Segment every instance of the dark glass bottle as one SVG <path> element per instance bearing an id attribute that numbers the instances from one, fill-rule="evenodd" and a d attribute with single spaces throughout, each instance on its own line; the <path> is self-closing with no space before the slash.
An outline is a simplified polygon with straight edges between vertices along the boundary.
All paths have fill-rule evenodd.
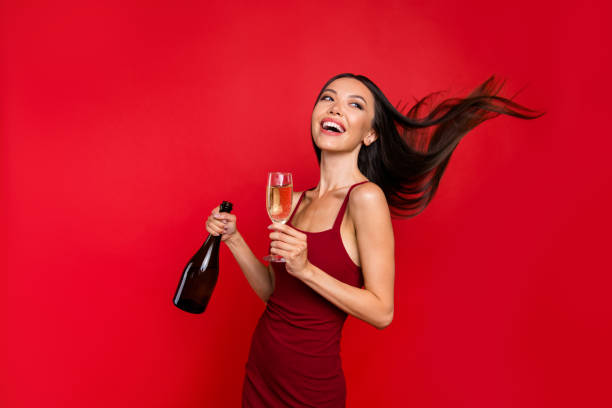
<path id="1" fill-rule="evenodd" d="M 183 272 L 176 291 L 173 302 L 180 309 L 190 313 L 198 314 L 204 312 L 210 299 L 218 278 L 219 266 L 218 258 L 221 236 L 214 236 L 210 234 L 202 246 L 188 262 Z M 220 212 L 231 212 L 233 204 L 227 201 L 223 201 L 220 206 Z"/>

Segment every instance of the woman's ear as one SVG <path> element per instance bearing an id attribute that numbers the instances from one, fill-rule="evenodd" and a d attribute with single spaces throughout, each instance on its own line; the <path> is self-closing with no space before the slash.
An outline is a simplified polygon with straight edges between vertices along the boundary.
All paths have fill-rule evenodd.
<path id="1" fill-rule="evenodd" d="M 363 140 L 363 144 L 366 146 L 368 146 L 372 143 L 377 140 L 378 136 L 374 130 L 371 130 L 368 134 Z"/>

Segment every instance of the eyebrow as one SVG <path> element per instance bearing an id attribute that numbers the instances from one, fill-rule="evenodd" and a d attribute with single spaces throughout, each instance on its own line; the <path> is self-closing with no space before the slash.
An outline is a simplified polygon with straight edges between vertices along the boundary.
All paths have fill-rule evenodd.
<path id="1" fill-rule="evenodd" d="M 361 99 L 367 106 L 367 102 L 362 96 L 358 95 L 347 95 L 350 97 L 358 98 Z M 330 92 L 336 94 L 338 93 L 334 90 L 329 88 L 327 88 L 322 92 Z"/>

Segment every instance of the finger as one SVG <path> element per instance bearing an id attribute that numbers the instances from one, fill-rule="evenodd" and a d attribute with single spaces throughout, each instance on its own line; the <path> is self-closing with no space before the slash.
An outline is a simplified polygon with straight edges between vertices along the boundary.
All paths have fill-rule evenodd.
<path id="1" fill-rule="evenodd" d="M 214 208 L 211 212 L 213 214 L 218 214 L 219 212 L 220 206 L 218 206 Z"/>
<path id="2" fill-rule="evenodd" d="M 270 250 L 270 253 L 274 255 L 279 255 L 285 258 L 286 259 L 291 257 L 290 254 L 291 256 L 290 252 L 277 248 L 272 247 Z"/>
<path id="3" fill-rule="evenodd" d="M 225 222 L 223 223 L 234 222 L 236 221 L 236 216 L 232 214 L 221 212 L 223 213 L 219 213 L 213 214 L 213 218 Z"/>
<path id="4" fill-rule="evenodd" d="M 303 243 L 304 241 L 287 234 L 283 232 L 273 232 L 269 234 L 269 238 L 274 241 L 280 241 L 293 245 L 299 245 Z"/>
<path id="5" fill-rule="evenodd" d="M 223 235 L 223 231 L 221 231 L 214 229 L 210 228 L 212 229 L 207 229 L 209 233 L 215 236 Z"/>
<path id="6" fill-rule="evenodd" d="M 209 229 L 216 233 L 221 234 L 224 232 L 224 229 L 221 225 L 221 227 L 210 224 L 207 227 L 207 229 Z"/>
<path id="7" fill-rule="evenodd" d="M 272 223 L 272 224 L 268 226 L 268 228 L 275 231 L 279 231 L 291 236 L 292 236 L 298 239 L 305 240 L 306 238 L 306 234 L 300 232 L 289 226 L 285 224 L 276 223 Z"/>
<path id="8" fill-rule="evenodd" d="M 211 225 L 213 225 L 219 228 L 222 228 L 226 225 L 221 221 L 213 219 L 209 219 L 208 222 Z"/>
<path id="9" fill-rule="evenodd" d="M 215 231 L 209 227 L 207 225 L 206 230 L 207 232 L 212 235 L 215 236 L 221 235 L 220 233 Z"/>
<path id="10" fill-rule="evenodd" d="M 291 245 L 281 241 L 274 241 L 271 243 L 271 247 L 273 248 L 280 249 L 290 252 L 297 249 L 295 246 Z"/>

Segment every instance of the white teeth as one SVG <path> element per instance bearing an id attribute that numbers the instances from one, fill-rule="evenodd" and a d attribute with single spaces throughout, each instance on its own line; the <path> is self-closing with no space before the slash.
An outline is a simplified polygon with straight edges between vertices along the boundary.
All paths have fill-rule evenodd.
<path id="1" fill-rule="evenodd" d="M 337 132 L 344 132 L 344 131 L 341 126 L 334 122 L 330 121 L 324 121 L 322 125 L 324 127 L 328 126 L 329 127 L 333 127 L 339 131 Z"/>

